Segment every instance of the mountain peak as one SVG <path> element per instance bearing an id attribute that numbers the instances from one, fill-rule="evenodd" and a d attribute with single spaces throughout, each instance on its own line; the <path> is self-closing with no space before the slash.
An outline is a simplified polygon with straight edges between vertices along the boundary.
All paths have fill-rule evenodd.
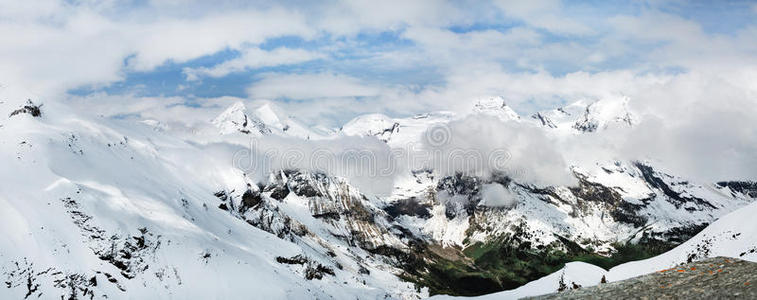
<path id="1" fill-rule="evenodd" d="M 598 129 L 604 129 L 613 126 L 629 127 L 633 126 L 635 122 L 635 118 L 628 108 L 629 97 L 624 97 L 621 99 L 605 99 L 596 101 L 586 106 L 585 110 L 581 118 L 580 117 L 572 127 L 583 132 L 592 132 Z"/>
<path id="2" fill-rule="evenodd" d="M 266 103 L 255 109 L 253 114 L 265 124 L 274 128 L 281 129 L 285 126 L 282 122 L 282 120 L 276 112 L 272 104 Z"/>
<path id="3" fill-rule="evenodd" d="M 393 132 L 395 127 L 396 121 L 386 115 L 375 113 L 373 114 L 369 114 L 358 116 L 350 121 L 342 127 L 342 132 L 347 135 L 354 135 L 363 136 L 372 135 L 377 136 Z"/>
<path id="4" fill-rule="evenodd" d="M 246 107 L 240 100 L 231 105 L 214 119 L 211 122 L 220 129 L 220 133 L 224 135 L 239 131 L 246 134 L 252 134 L 258 136 L 271 133 L 271 130 L 259 118 L 247 116 Z"/>
<path id="5" fill-rule="evenodd" d="M 520 119 L 520 116 L 506 104 L 504 97 L 500 96 L 493 96 L 479 99 L 475 105 L 474 104 L 473 112 L 479 114 L 483 114 L 495 116 L 503 120 L 516 120 Z"/>

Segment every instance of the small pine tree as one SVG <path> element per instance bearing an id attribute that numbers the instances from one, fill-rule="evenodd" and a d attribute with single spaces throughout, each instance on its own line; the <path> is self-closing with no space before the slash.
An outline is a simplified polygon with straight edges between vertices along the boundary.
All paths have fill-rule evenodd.
<path id="1" fill-rule="evenodd" d="M 565 283 L 564 276 L 564 270 L 560 277 L 560 279 L 558 283 L 558 290 L 556 291 L 561 292 L 566 291 L 568 288 L 567 284 Z"/>
<path id="2" fill-rule="evenodd" d="M 607 281 L 605 275 L 603 275 L 601 279 L 600 284 L 604 284 L 608 282 Z"/>

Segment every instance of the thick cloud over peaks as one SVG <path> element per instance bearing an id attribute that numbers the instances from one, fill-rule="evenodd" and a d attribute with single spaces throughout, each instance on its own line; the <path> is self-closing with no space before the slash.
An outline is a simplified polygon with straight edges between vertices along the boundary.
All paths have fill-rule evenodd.
<path id="1" fill-rule="evenodd" d="M 549 136 L 544 129 L 533 125 L 509 121 L 505 122 L 495 117 L 483 115 L 472 115 L 463 119 L 451 122 L 443 128 L 431 128 L 427 134 L 431 136 L 424 141 L 425 145 L 434 155 L 433 168 L 444 175 L 449 175 L 460 172 L 470 175 L 489 177 L 493 172 L 502 172 L 518 181 L 532 183 L 538 185 L 569 185 L 575 182 L 564 156 L 555 145 L 556 140 Z M 445 135 L 444 139 L 433 137 L 434 133 Z"/>
<path id="2" fill-rule="evenodd" d="M 522 124 L 501 124 L 496 120 L 473 118 L 449 124 L 454 139 L 440 149 L 447 155 L 454 149 L 507 150 L 511 156 L 509 165 L 521 178 L 552 183 L 566 182 L 568 164 L 596 159 L 649 159 L 662 162 L 677 172 L 707 179 L 757 178 L 755 151 L 757 82 L 757 6 L 744 2 L 694 4 L 677 1 L 616 2 L 587 4 L 557 0 L 456 2 L 452 1 L 252 1 L 39 1 L 0 1 L 0 84 L 18 86 L 31 91 L 30 97 L 57 100 L 102 116 L 159 119 L 165 123 L 184 122 L 192 128 L 214 116 L 228 101 L 272 101 L 307 124 L 337 128 L 360 113 L 383 113 L 396 118 L 447 109 L 464 115 L 479 96 L 502 95 L 521 116 L 582 100 L 593 101 L 628 97 L 639 122 L 632 129 L 614 129 L 584 137 L 560 138 Z M 489 167 L 459 166 L 452 162 L 449 168 L 483 172 Z"/>

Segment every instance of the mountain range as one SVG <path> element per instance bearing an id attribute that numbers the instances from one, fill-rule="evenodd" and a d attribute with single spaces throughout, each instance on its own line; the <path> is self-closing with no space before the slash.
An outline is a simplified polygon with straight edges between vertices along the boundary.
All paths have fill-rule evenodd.
<path id="1" fill-rule="evenodd" d="M 437 295 L 517 298 L 555 292 L 565 280 L 584 286 L 599 284 L 600 277 L 616 281 L 711 257 L 724 255 L 757 262 L 757 235 L 751 222 L 757 196 L 757 182 L 737 179 L 706 183 L 666 169 L 664 162 L 642 159 L 584 159 L 565 162 L 566 180 L 543 180 L 532 164 L 519 164 L 522 153 L 538 155 L 548 146 L 533 143 L 523 150 L 517 150 L 519 135 L 508 136 L 514 147 L 502 152 L 506 163 L 502 169 L 484 166 L 473 171 L 429 163 L 399 168 L 381 180 L 367 181 L 328 168 L 306 167 L 300 163 L 275 163 L 269 168 L 240 167 L 240 154 L 255 161 L 267 150 L 299 149 L 306 156 L 317 153 L 318 145 L 358 145 L 416 153 L 451 153 L 477 134 L 477 121 L 496 125 L 493 135 L 506 134 L 514 128 L 549 141 L 585 141 L 633 127 L 642 117 L 630 110 L 628 98 L 581 101 L 528 116 L 518 115 L 501 96 L 475 99 L 471 110 L 462 114 L 442 111 L 397 118 L 379 114 L 360 115 L 339 128 L 310 126 L 269 103 L 250 109 L 242 102 L 233 103 L 196 133 L 179 130 L 159 121 L 111 118 L 82 114 L 61 101 L 30 99 L 23 93 L 5 87 L 0 93 L 0 161 L 1 217 L 0 260 L 5 286 L 0 292 L 3 298 L 64 298 L 68 299 L 121 298 L 384 298 L 417 299 Z M 383 182 L 389 182 L 386 192 L 376 192 Z M 473 125 L 474 132 L 459 130 Z"/>

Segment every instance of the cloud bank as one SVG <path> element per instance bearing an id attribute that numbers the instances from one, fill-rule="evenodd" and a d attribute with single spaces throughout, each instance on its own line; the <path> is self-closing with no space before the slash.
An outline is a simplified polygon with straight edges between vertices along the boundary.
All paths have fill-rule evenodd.
<path id="1" fill-rule="evenodd" d="M 502 147 L 511 152 L 510 168 L 528 170 L 522 175 L 542 182 L 565 182 L 563 171 L 569 162 L 597 159 L 647 159 L 661 161 L 677 172 L 711 180 L 730 178 L 757 179 L 755 116 L 757 62 L 757 13 L 753 4 L 742 2 L 693 4 L 679 1 L 638 1 L 588 4 L 556 0 L 455 2 L 451 1 L 334 1 L 330 2 L 272 1 L 133 1 L 0 1 L 0 84 L 21 86 L 43 101 L 60 101 L 91 113 L 118 118 L 149 118 L 177 124 L 205 122 L 231 101 L 256 102 L 270 100 L 308 124 L 338 127 L 358 114 L 378 112 L 400 117 L 437 110 L 467 113 L 476 98 L 485 95 L 502 95 L 522 116 L 576 101 L 627 97 L 640 120 L 636 127 L 596 137 L 563 141 L 534 129 L 476 119 L 450 125 L 453 147 Z"/>

